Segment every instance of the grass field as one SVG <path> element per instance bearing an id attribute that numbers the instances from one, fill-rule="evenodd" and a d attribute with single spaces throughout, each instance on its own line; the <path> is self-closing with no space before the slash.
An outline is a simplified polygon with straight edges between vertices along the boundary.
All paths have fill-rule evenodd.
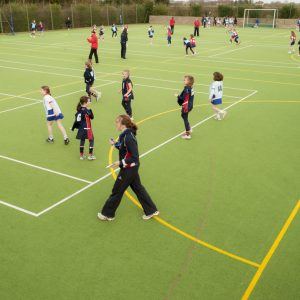
<path id="1" fill-rule="evenodd" d="M 90 29 L 46 32 L 45 36 L 30 39 L 27 33 L 0 37 L 0 125 L 1 129 L 0 168 L 0 299 L 242 299 L 299 299 L 300 227 L 299 209 L 300 163 L 300 131 L 299 126 L 300 104 L 300 59 L 296 54 L 288 55 L 289 30 L 240 29 L 241 45 L 230 45 L 224 29 L 201 30 L 196 57 L 185 57 L 181 39 L 190 33 L 190 27 L 176 25 L 172 48 L 167 47 L 163 26 L 155 26 L 156 34 L 153 47 L 148 44 L 147 25 L 129 26 L 129 41 L 126 61 L 120 60 L 119 39 L 112 39 L 108 28 L 103 42 L 99 43 L 100 63 L 96 66 L 97 84 L 103 95 L 101 102 L 91 104 L 96 118 L 93 123 L 97 161 L 79 161 L 79 145 L 74 133 L 70 132 L 71 144 L 65 147 L 56 128 L 56 142 L 52 145 L 45 142 L 47 135 L 39 87 L 45 84 L 49 85 L 65 116 L 64 123 L 66 128 L 71 127 L 79 96 L 84 95 L 83 70 L 89 49 L 86 39 Z M 112 136 L 117 136 L 114 126 L 114 117 L 123 112 L 119 93 L 121 72 L 125 67 L 131 70 L 135 93 L 133 107 L 135 120 L 140 124 L 139 143 L 142 179 L 161 212 L 160 218 L 146 222 L 141 219 L 141 211 L 136 205 L 131 191 L 124 197 L 114 222 L 102 223 L 96 219 L 96 214 L 108 196 L 113 184 L 113 178 L 105 166 L 116 157 L 116 151 L 111 151 L 107 141 Z M 174 94 L 182 89 L 183 74 L 195 75 L 195 107 L 189 117 L 194 126 L 192 141 L 185 141 L 177 137 L 184 129 Z M 228 117 L 222 122 L 214 121 L 208 101 L 208 87 L 214 70 L 224 73 L 224 106 L 228 106 Z"/>

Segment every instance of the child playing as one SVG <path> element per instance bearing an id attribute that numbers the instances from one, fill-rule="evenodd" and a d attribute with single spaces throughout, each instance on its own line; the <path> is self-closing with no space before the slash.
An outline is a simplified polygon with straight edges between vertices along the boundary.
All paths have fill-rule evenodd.
<path id="1" fill-rule="evenodd" d="M 190 37 L 190 42 L 191 48 L 196 48 L 196 40 L 193 34 L 191 34 Z M 194 51 L 195 53 L 196 55 L 196 51 Z"/>
<path id="2" fill-rule="evenodd" d="M 43 97 L 43 100 L 46 116 L 47 121 L 48 137 L 46 141 L 49 143 L 53 143 L 54 142 L 53 131 L 53 123 L 56 122 L 58 127 L 61 132 L 63 136 L 65 145 L 68 145 L 70 141 L 66 133 L 66 131 L 62 124 L 62 121 L 61 121 L 64 117 L 59 106 L 58 105 L 56 101 L 51 95 L 50 88 L 47 86 L 42 86 L 41 89 L 41 93 Z"/>
<path id="3" fill-rule="evenodd" d="M 230 32 L 229 30 L 230 36 L 230 40 L 231 44 L 233 40 L 238 46 L 240 44 L 239 37 L 239 36 L 236 30 L 235 29 L 234 27 Z"/>
<path id="4" fill-rule="evenodd" d="M 101 25 L 99 31 L 99 36 L 100 40 L 104 40 L 104 27 L 105 26 Z"/>
<path id="5" fill-rule="evenodd" d="M 186 55 L 187 57 L 188 55 L 188 49 L 190 49 L 190 50 L 194 56 L 194 52 L 191 46 L 191 44 L 189 40 L 185 37 L 183 39 L 183 43 L 185 47 Z"/>
<path id="6" fill-rule="evenodd" d="M 95 118 L 92 111 L 89 107 L 90 101 L 89 103 L 89 98 L 86 96 L 82 96 L 77 106 L 77 112 L 75 115 L 75 120 L 73 126 L 71 130 L 74 131 L 75 127 L 78 131 L 76 137 L 76 139 L 80 139 L 80 160 L 84 160 L 86 157 L 84 154 L 84 150 L 85 140 L 88 139 L 89 141 L 89 153 L 88 160 L 94 160 L 97 158 L 93 155 L 94 147 L 94 138 L 91 124 L 91 120 Z"/>
<path id="7" fill-rule="evenodd" d="M 184 121 L 185 128 L 185 132 L 182 136 L 183 139 L 191 139 L 191 136 L 192 130 L 189 123 L 188 118 L 188 114 L 193 110 L 194 94 L 193 88 L 194 82 L 194 77 L 189 75 L 185 75 L 187 76 L 184 76 L 184 88 L 180 95 L 176 94 L 174 95 L 177 97 L 177 101 L 180 106 L 182 106 L 181 112 L 181 116 Z"/>
<path id="8" fill-rule="evenodd" d="M 122 85 L 122 89 L 119 91 L 122 92 L 122 105 L 125 110 L 127 115 L 133 120 L 132 114 L 131 101 L 132 100 L 134 99 L 133 90 L 133 86 L 132 82 L 130 78 L 130 71 L 128 70 L 124 70 L 122 73 L 123 78 Z"/>
<path id="9" fill-rule="evenodd" d="M 98 92 L 93 86 L 95 79 L 95 73 L 92 67 L 92 63 L 88 61 L 88 62 L 85 63 L 85 65 L 84 80 L 86 84 L 86 92 L 91 102 L 91 96 L 95 97 L 97 102 L 101 97 L 101 92 Z"/>
<path id="10" fill-rule="evenodd" d="M 295 52 L 294 46 L 296 41 L 296 35 L 294 31 L 291 31 L 290 42 L 290 48 L 288 53 L 290 54 Z"/>
<path id="11" fill-rule="evenodd" d="M 114 23 L 111 28 L 112 33 L 112 37 L 117 37 L 117 27 Z"/>
<path id="12" fill-rule="evenodd" d="M 44 33 L 44 24 L 40 21 L 37 28 L 40 35 L 43 35 Z"/>
<path id="13" fill-rule="evenodd" d="M 34 37 L 36 37 L 36 33 L 37 25 L 35 20 L 33 20 L 30 27 L 31 32 L 30 37 L 36 38 Z"/>
<path id="14" fill-rule="evenodd" d="M 152 26 L 150 24 L 150 27 L 148 29 L 148 35 L 150 40 L 150 44 L 153 45 L 154 30 Z"/>
<path id="15" fill-rule="evenodd" d="M 224 110 L 219 109 L 217 106 L 222 104 L 223 88 L 223 76 L 222 74 L 218 72 L 214 72 L 213 75 L 213 81 L 210 86 L 209 99 L 212 105 L 212 108 L 216 114 L 215 119 L 218 120 L 222 120 L 226 116 L 227 112 Z"/>
<path id="16" fill-rule="evenodd" d="M 172 34 L 171 26 L 168 26 L 167 29 L 167 35 L 168 47 L 171 46 Z"/>

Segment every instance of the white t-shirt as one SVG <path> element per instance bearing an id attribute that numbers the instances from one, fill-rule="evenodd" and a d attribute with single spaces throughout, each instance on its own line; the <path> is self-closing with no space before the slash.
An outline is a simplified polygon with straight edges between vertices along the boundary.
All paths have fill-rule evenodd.
<path id="1" fill-rule="evenodd" d="M 209 99 L 222 99 L 223 93 L 223 81 L 213 81 L 210 86 Z"/>
<path id="2" fill-rule="evenodd" d="M 51 116 L 56 115 L 54 114 L 58 115 L 62 113 L 61 110 L 56 101 L 51 95 L 45 95 L 43 99 L 44 103 L 45 112 L 48 117 Z"/>

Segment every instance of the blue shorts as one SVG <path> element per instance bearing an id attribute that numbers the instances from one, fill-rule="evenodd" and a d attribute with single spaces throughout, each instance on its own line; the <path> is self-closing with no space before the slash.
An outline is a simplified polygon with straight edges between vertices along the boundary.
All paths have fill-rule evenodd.
<path id="1" fill-rule="evenodd" d="M 61 112 L 58 116 L 52 115 L 53 116 L 48 116 L 47 119 L 47 121 L 55 121 L 60 120 L 64 118 L 64 116 Z"/>
<path id="2" fill-rule="evenodd" d="M 218 98 L 220 99 L 214 99 L 210 102 L 214 105 L 218 105 L 222 104 L 222 98 Z"/>

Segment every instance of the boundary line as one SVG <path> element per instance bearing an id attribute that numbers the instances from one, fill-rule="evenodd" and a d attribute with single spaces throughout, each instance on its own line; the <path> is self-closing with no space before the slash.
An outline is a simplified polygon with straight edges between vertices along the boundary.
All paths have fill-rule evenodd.
<path id="1" fill-rule="evenodd" d="M 280 243 L 287 231 L 292 222 L 296 216 L 300 208 L 300 200 L 298 200 L 295 206 L 284 224 L 272 245 L 268 252 L 264 258 L 257 271 L 251 281 L 243 296 L 242 295 L 242 300 L 247 300 L 251 294 L 260 278 L 263 272 L 267 266 L 273 255 L 278 247 Z"/>
<path id="2" fill-rule="evenodd" d="M 27 166 L 32 168 L 55 174 L 61 176 L 65 177 L 78 181 L 90 184 L 92 182 L 90 181 L 83 179 L 70 175 L 60 172 L 43 167 L 39 166 L 29 163 L 19 160 L 12 158 L 6 156 L 0 155 L 0 158 L 13 162 Z"/>
<path id="3" fill-rule="evenodd" d="M 245 49 L 251 47 L 253 47 L 253 45 L 249 45 L 241 48 L 237 48 L 229 51 L 223 52 L 208 56 L 209 58 L 212 57 L 218 56 L 221 55 L 226 54 L 237 51 Z"/>
<path id="4" fill-rule="evenodd" d="M 8 207 L 12 208 L 16 210 L 32 216 L 37 217 L 38 217 L 37 213 L 35 213 L 29 210 L 19 207 L 15 205 L 13 205 L 4 201 L 0 200 L 0 204 L 1 204 Z"/>
<path id="5" fill-rule="evenodd" d="M 36 102 L 20 106 L 19 106 L 9 109 L 2 111 L 0 111 L 0 114 L 11 111 L 23 108 L 29 106 L 35 105 L 43 102 L 42 100 L 32 99 L 30 100 L 35 101 L 37 101 Z M 82 89 L 80 90 L 74 91 L 69 93 L 54 97 L 57 99 L 81 92 L 85 91 Z M 97 87 L 101 87 L 112 84 L 117 83 L 117 81 L 110 81 L 106 83 L 99 85 L 95 86 Z M 21 97 L 17 95 L 13 96 L 16 98 L 20 98 Z M 108 81 L 109 80 L 102 80 L 104 81 Z"/>
<path id="6" fill-rule="evenodd" d="M 64 87 L 70 85 L 72 85 L 83 82 L 81 81 L 73 81 L 68 83 L 57 85 L 50 88 L 53 89 Z M 38 90 L 33 90 L 22 94 L 16 95 L 19 96 L 24 96 L 29 95 L 40 91 Z M 7 97 L 0 100 L 1 101 L 8 100 L 13 98 L 16 97 L 15 95 L 11 97 Z"/>
<path id="7" fill-rule="evenodd" d="M 163 82 L 177 83 L 181 83 L 182 85 L 182 81 L 171 80 L 158 78 L 147 77 L 141 76 L 131 75 L 132 78 L 135 78 L 149 80 L 153 80 Z M 119 72 L 105 72 L 97 70 L 96 69 L 96 74 L 100 74 L 106 77 L 113 76 L 118 76 L 121 71 Z M 227 87 L 226 85 L 226 89 L 242 91 L 254 91 L 254 89 L 248 89 L 232 87 Z M 58 68 L 55 66 L 47 65 L 43 65 L 31 64 L 27 63 L 24 65 L 35 66 L 41 66 L 53 68 Z M 31 72 L 29 71 L 36 71 L 32 69 L 26 69 L 13 67 L 9 67 L 7 66 L 6 68 L 16 69 L 19 70 Z M 207 84 L 196 83 L 195 86 L 203 86 L 208 87 L 211 85 Z M 149 68 L 132 67 L 131 70 L 139 68 L 140 69 L 147 69 Z M 69 74 L 64 74 L 60 73 L 56 75 L 65 76 L 69 76 Z M 10 61 L 13 63 L 23 65 L 21 64 L 25 64 L 21 62 L 16 62 Z M 57 67 L 60 69 L 68 69 L 70 68 Z M 110 81 L 108 80 L 102 79 L 102 77 L 99 78 L 104 81 Z M 72 70 L 81 71 L 78 69 L 74 69 Z M 161 71 L 167 71 L 165 70 L 157 69 Z M 1 102 L 4 99 L 0 99 Z M 53 74 L 51 73 L 46 73 L 49 74 Z M 0 67 L 2 67 L 1 64 Z M 234 96 L 229 96 L 232 97 Z"/>

